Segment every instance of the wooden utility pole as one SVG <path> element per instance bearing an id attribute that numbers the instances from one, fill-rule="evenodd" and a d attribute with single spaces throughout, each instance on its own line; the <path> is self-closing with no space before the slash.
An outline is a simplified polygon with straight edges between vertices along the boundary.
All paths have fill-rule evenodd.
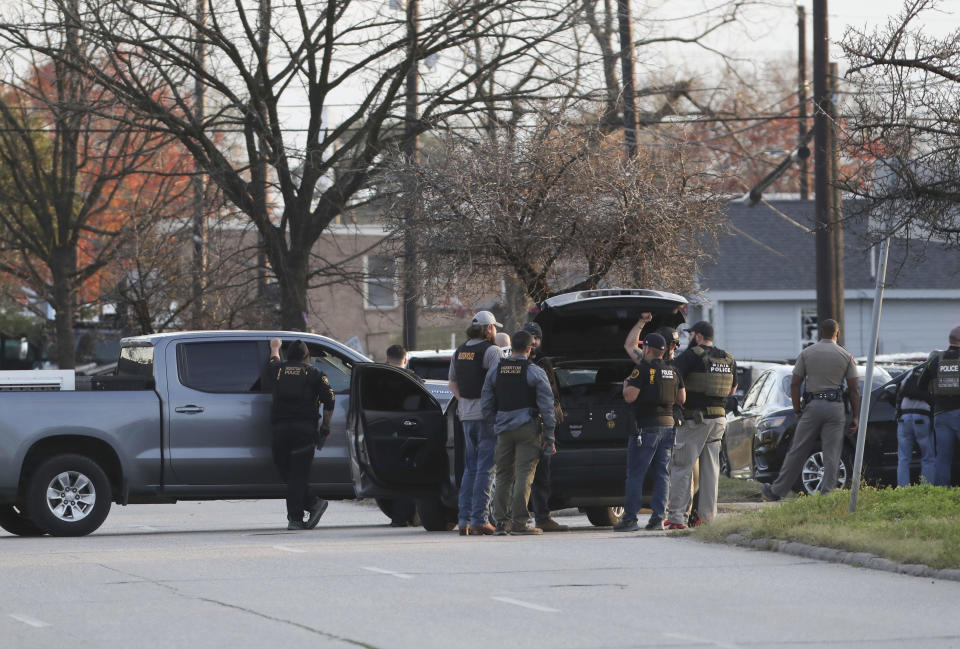
<path id="1" fill-rule="evenodd" d="M 638 150 L 637 143 L 637 116 L 635 90 L 632 25 L 632 17 L 630 5 L 630 0 L 618 0 L 618 13 L 621 63 L 623 82 L 623 108 L 624 138 L 627 154 L 632 158 L 636 156 Z"/>
<path id="2" fill-rule="evenodd" d="M 402 335 L 404 347 L 409 350 L 417 349 L 417 337 L 419 305 L 417 246 L 413 229 L 417 212 L 416 189 L 413 178 L 407 178 L 407 193 L 404 235 L 403 286 L 403 316 Z M 417 160 L 418 138 L 418 50 L 418 0 L 406 0 L 407 45 L 408 67 L 406 81 L 405 112 L 405 133 L 403 151 L 407 164 L 412 164 Z"/>
<path id="3" fill-rule="evenodd" d="M 831 153 L 830 168 L 831 175 L 830 186 L 832 195 L 831 230 L 834 249 L 835 269 L 835 282 L 834 286 L 836 306 L 835 318 L 841 325 L 839 332 L 838 343 L 842 345 L 844 341 L 845 322 L 844 273 L 844 252 L 843 213 L 842 198 L 838 180 L 839 176 L 839 129 L 837 124 L 838 74 L 838 67 L 836 63 L 829 63 L 829 88 L 830 92 L 829 113 Z"/>
<path id="4" fill-rule="evenodd" d="M 807 134 L 807 89 L 806 66 L 806 24 L 805 7 L 797 5 L 798 21 L 798 105 L 799 109 L 798 130 L 798 146 L 805 146 L 804 142 Z M 808 173 L 808 167 L 807 158 L 803 157 L 798 160 L 800 172 L 800 200 L 809 200 Z"/>
<path id="5" fill-rule="evenodd" d="M 815 114 L 814 118 L 815 228 L 815 248 L 817 311 L 818 323 L 830 318 L 837 319 L 836 288 L 836 257 L 831 225 L 833 213 L 833 192 L 830 186 L 830 115 L 833 108 L 827 86 L 829 47 L 827 12 L 827 0 L 813 0 L 813 36 L 814 40 L 813 65 Z"/>
<path id="6" fill-rule="evenodd" d="M 192 237 L 194 245 L 193 254 L 193 279 L 192 283 L 193 311 L 193 327 L 199 329 L 205 327 L 205 298 L 207 262 L 206 254 L 205 199 L 204 179 L 201 166 L 195 159 L 192 183 L 194 198 L 193 204 Z M 195 43 L 198 71 L 195 76 L 194 99 L 194 118 L 199 130 L 203 122 L 205 110 L 205 85 L 202 75 L 205 64 L 205 37 L 202 32 L 206 22 L 206 0 L 196 0 L 196 20 L 197 30 Z"/>

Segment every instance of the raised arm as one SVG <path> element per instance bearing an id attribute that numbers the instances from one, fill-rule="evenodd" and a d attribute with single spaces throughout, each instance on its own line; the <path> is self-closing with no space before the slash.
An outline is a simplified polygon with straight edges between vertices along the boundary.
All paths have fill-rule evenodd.
<path id="1" fill-rule="evenodd" d="M 643 353 L 640 344 L 640 334 L 645 325 L 652 320 L 652 314 L 648 312 L 644 312 L 629 332 L 624 343 L 624 348 L 629 358 L 635 363 L 639 363 L 643 358 Z"/>

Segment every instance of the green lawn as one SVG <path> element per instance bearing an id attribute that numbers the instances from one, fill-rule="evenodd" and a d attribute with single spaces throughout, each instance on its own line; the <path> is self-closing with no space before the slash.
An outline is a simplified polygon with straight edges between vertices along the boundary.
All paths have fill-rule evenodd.
<path id="1" fill-rule="evenodd" d="M 960 568 L 960 490 L 926 485 L 897 489 L 880 489 L 865 487 L 860 490 L 857 513 L 849 514 L 849 491 L 837 490 L 825 496 L 805 496 L 762 508 L 720 517 L 711 524 L 699 527 L 691 534 L 696 538 L 709 541 L 721 541 L 731 534 L 737 533 L 750 538 L 766 538 L 786 540 L 856 552 L 867 552 L 899 562 L 924 564 L 934 568 Z"/>

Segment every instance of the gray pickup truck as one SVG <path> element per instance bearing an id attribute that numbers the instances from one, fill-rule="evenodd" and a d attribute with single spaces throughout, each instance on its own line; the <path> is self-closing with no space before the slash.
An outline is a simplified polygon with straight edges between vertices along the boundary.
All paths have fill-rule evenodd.
<path id="1" fill-rule="evenodd" d="M 285 332 L 217 331 L 160 334 L 122 339 L 116 374 L 108 377 L 77 377 L 75 391 L 0 388 L 0 526 L 16 535 L 85 536 L 100 527 L 113 504 L 155 503 L 233 498 L 283 498 L 285 489 L 272 462 L 269 417 L 271 397 L 264 376 L 271 338 L 280 337 L 286 345 L 299 338 L 308 345 L 312 362 L 328 376 L 337 396 L 330 437 L 314 459 L 311 481 L 322 498 L 348 499 L 374 492 L 392 493 L 375 487 L 380 482 L 398 485 L 403 493 L 436 493 L 438 476 L 445 474 L 446 424 L 443 411 L 450 396 L 443 383 L 424 383 L 404 370 L 376 363 L 347 347 L 323 336 Z M 377 476 L 368 469 L 375 463 L 380 468 Z"/>

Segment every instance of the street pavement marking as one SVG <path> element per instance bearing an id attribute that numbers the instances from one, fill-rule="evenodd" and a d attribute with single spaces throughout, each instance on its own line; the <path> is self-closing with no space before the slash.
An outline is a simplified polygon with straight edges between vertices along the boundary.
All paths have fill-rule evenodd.
<path id="1" fill-rule="evenodd" d="M 491 599 L 502 602 L 542 612 L 555 613 L 561 612 L 557 609 L 506 597 L 492 596 Z"/>
<path id="2" fill-rule="evenodd" d="M 374 567 L 362 567 L 363 569 L 371 572 L 393 576 L 402 579 L 413 579 L 413 576 L 408 574 L 378 568 Z"/>
<path id="3" fill-rule="evenodd" d="M 283 551 L 287 552 L 296 553 L 304 553 L 307 551 L 303 549 L 294 548 L 289 546 L 283 545 L 274 545 L 273 548 Z"/>
<path id="4" fill-rule="evenodd" d="M 35 628 L 42 628 L 50 626 L 49 624 L 26 615 L 14 614 L 10 614 L 9 617 L 24 624 L 31 626 Z"/>
<path id="5" fill-rule="evenodd" d="M 687 634 L 669 633 L 661 633 L 662 636 L 674 639 L 689 641 L 711 645 L 712 645 L 721 649 L 742 649 L 740 646 L 732 643 L 727 643 L 714 641 L 707 638 Z"/>

